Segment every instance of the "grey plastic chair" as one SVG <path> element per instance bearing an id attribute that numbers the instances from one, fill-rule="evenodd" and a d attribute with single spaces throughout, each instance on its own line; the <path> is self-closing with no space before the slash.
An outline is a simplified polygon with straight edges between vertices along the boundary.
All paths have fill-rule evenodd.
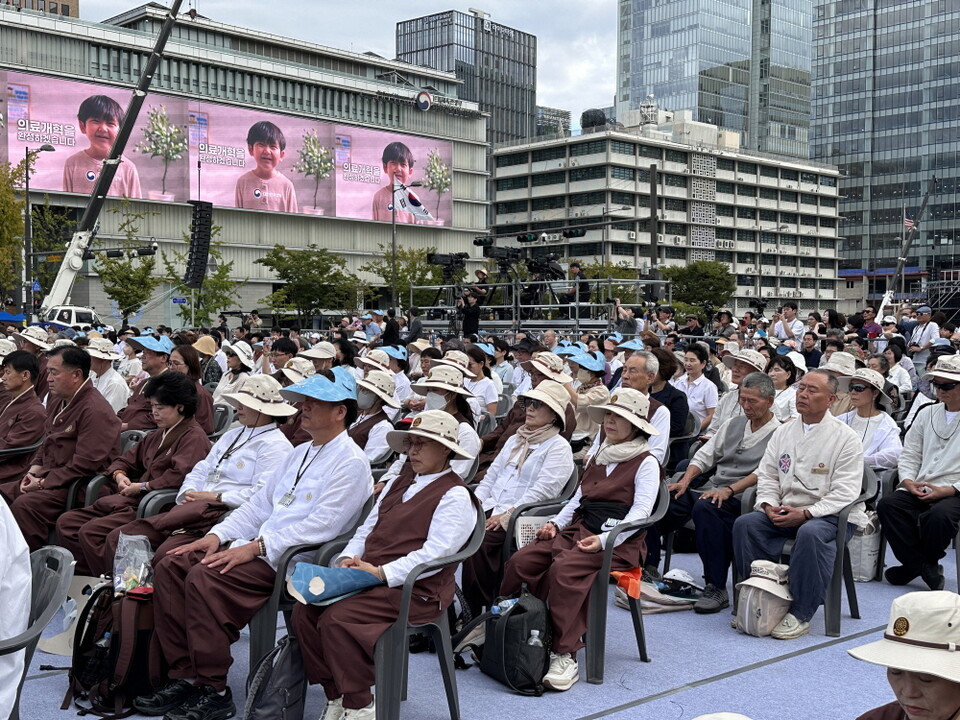
<path id="1" fill-rule="evenodd" d="M 213 432 L 208 435 L 209 440 L 214 443 L 229 429 L 235 418 L 236 412 L 234 408 L 230 405 L 225 403 L 217 403 L 213 405 L 214 413 L 214 427 Z"/>
<path id="2" fill-rule="evenodd" d="M 497 422 L 496 418 L 488 411 L 484 410 L 482 413 L 481 418 L 477 426 L 476 432 L 481 438 L 488 433 L 495 429 Z"/>
<path id="3" fill-rule="evenodd" d="M 525 515 L 540 515 L 539 509 L 545 507 L 554 507 L 558 504 L 565 504 L 574 494 L 579 484 L 580 471 L 576 465 L 569 478 L 557 497 L 547 500 L 518 505 L 511 515 L 505 533 L 503 548 L 502 563 L 505 564 L 516 551 L 514 538 L 516 533 L 516 526 L 519 518 Z"/>
<path id="4" fill-rule="evenodd" d="M 474 457 L 470 468 L 462 479 L 467 485 L 471 484 L 478 470 L 480 459 L 480 452 Z"/>
<path id="5" fill-rule="evenodd" d="M 74 558 L 70 552 L 60 547 L 46 546 L 30 554 L 32 580 L 31 603 L 28 627 L 24 632 L 17 636 L 0 642 L 0 656 L 8 655 L 25 649 L 24 664 L 17 691 L 17 699 L 8 720 L 19 720 L 19 706 L 20 694 L 38 642 L 43 631 L 56 614 L 66 598 L 73 575 Z"/>
<path id="6" fill-rule="evenodd" d="M 502 420 L 509 412 L 512 407 L 512 400 L 510 395 L 502 392 L 498 397 L 498 402 L 495 417 L 498 422 Z"/>
<path id="7" fill-rule="evenodd" d="M 877 477 L 878 485 L 878 495 L 876 498 L 876 502 L 891 493 L 895 491 L 899 481 L 899 473 L 897 468 L 891 469 L 873 470 Z M 882 525 L 880 531 L 880 544 L 878 554 L 877 570 L 875 576 L 876 581 L 882 581 L 885 567 L 885 560 L 887 544 Z M 958 567 L 958 578 L 960 578 L 960 567 Z"/>

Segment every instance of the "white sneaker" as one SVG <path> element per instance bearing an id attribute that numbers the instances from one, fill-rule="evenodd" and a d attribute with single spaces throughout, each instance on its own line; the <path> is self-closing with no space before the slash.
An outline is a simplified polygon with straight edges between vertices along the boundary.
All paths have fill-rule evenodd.
<path id="1" fill-rule="evenodd" d="M 376 720 L 376 710 L 375 699 L 369 706 L 359 709 L 344 709 L 342 716 L 343 720 Z"/>
<path id="2" fill-rule="evenodd" d="M 343 707 L 342 697 L 334 700 L 328 700 L 319 720 L 343 720 L 345 712 Z"/>
<path id="3" fill-rule="evenodd" d="M 771 634 L 773 638 L 783 640 L 795 639 L 801 637 L 809 632 L 809 623 L 800 621 L 789 612 L 778 625 L 773 630 Z"/>
<path id="4" fill-rule="evenodd" d="M 567 690 L 579 680 L 578 666 L 575 658 L 571 653 L 557 654 L 551 653 L 551 660 L 549 670 L 543 680 L 544 687 L 561 692 Z"/>

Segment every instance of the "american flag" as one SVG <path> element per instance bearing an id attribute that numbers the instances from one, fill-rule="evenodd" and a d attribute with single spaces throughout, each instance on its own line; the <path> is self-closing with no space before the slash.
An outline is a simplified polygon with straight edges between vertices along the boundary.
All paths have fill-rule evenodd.
<path id="1" fill-rule="evenodd" d="M 904 227 L 908 229 L 908 230 L 916 228 L 916 222 L 908 217 L 904 208 L 903 215 L 903 221 Z"/>

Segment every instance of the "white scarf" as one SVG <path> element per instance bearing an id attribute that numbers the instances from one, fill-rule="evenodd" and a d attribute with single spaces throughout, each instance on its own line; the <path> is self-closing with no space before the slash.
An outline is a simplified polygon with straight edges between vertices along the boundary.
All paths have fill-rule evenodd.
<path id="1" fill-rule="evenodd" d="M 614 444 L 605 439 L 592 460 L 592 464 L 602 465 L 606 465 L 623 462 L 634 458 L 643 452 L 647 451 L 649 446 L 646 437 L 641 435 L 629 441 Z"/>

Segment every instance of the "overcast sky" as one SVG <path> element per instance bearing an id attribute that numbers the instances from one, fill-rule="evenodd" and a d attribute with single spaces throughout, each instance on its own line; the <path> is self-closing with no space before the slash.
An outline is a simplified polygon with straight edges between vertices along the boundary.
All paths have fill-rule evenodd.
<path id="1" fill-rule="evenodd" d="M 579 126 L 579 116 L 583 109 L 612 105 L 615 86 L 616 58 L 616 0 L 469 0 L 465 5 L 425 0 L 413 6 L 379 0 L 357 0 L 335 4 L 329 0 L 267 3 L 251 0 L 185 0 L 182 11 L 192 6 L 212 20 L 357 52 L 371 51 L 388 58 L 395 57 L 395 25 L 399 21 L 451 9 L 467 11 L 471 6 L 489 13 L 493 21 L 536 35 L 538 39 L 538 104 L 570 110 L 574 126 Z M 80 4 L 82 19 L 100 21 L 138 5 L 128 0 L 83 0 Z"/>

